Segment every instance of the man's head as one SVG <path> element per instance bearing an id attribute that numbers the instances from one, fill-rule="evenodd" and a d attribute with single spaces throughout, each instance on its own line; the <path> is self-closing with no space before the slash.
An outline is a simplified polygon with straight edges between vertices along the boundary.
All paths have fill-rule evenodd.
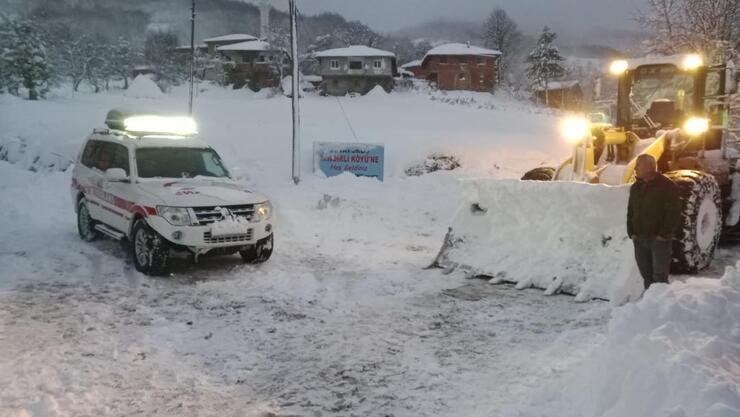
<path id="1" fill-rule="evenodd" d="M 652 155 L 643 154 L 638 157 L 636 164 L 635 171 L 637 179 L 649 181 L 653 179 L 657 173 L 657 161 Z"/>

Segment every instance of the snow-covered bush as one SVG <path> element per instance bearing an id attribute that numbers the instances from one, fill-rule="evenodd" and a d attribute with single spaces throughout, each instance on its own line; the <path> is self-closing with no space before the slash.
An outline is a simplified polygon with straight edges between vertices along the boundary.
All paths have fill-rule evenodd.
<path id="1" fill-rule="evenodd" d="M 411 166 L 405 170 L 406 175 L 411 176 L 419 176 L 430 173 L 440 171 L 451 171 L 461 167 L 459 160 L 454 156 L 439 154 L 433 154 L 428 157 L 421 163 Z"/>

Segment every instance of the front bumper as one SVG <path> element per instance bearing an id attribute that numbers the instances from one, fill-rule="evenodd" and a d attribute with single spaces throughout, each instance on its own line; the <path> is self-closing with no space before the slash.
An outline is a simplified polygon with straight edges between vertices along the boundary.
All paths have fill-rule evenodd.
<path id="1" fill-rule="evenodd" d="M 149 225 L 159 234 L 173 244 L 180 246 L 186 247 L 194 252 L 206 252 L 210 250 L 221 248 L 226 248 L 243 247 L 255 245 L 259 241 L 268 237 L 273 234 L 273 226 L 271 220 L 259 222 L 250 222 L 249 226 L 243 234 L 224 236 L 213 236 L 210 225 L 196 226 L 173 226 L 163 218 L 159 216 L 150 216 L 147 219 Z"/>

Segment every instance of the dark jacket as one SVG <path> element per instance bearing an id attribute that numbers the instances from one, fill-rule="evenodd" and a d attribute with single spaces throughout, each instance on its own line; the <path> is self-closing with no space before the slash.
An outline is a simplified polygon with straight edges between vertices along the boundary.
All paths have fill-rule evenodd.
<path id="1" fill-rule="evenodd" d="M 630 190 L 627 219 L 627 230 L 630 237 L 635 236 L 647 238 L 654 238 L 658 236 L 668 239 L 673 238 L 681 218 L 681 211 L 678 187 L 667 177 L 659 173 L 652 181 L 645 181 L 639 180 L 633 184 Z"/>

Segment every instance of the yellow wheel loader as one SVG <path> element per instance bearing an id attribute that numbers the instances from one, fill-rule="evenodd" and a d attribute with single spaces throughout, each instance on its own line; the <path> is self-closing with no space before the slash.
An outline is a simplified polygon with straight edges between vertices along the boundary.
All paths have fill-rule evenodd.
<path id="1" fill-rule="evenodd" d="M 630 183 L 635 181 L 635 166 L 638 155 L 649 154 L 655 157 L 661 171 L 679 186 L 682 205 L 682 222 L 675 234 L 672 270 L 679 273 L 695 273 L 710 265 L 719 240 L 737 238 L 740 234 L 740 102 L 737 95 L 738 75 L 731 63 L 708 65 L 701 56 L 692 54 L 674 56 L 614 61 L 609 69 L 618 79 L 618 98 L 615 124 L 593 123 L 583 116 L 566 117 L 561 127 L 563 137 L 574 145 L 572 156 L 557 167 L 538 167 L 526 173 L 521 181 L 482 179 L 463 181 L 466 200 L 455 216 L 442 248 L 432 266 L 463 271 L 469 275 L 491 277 L 492 283 L 513 282 L 518 288 L 541 287 L 549 294 L 561 292 L 577 295 L 578 300 L 629 298 L 641 291 L 641 282 L 634 265 L 631 242 L 626 235 L 626 209 Z"/>

